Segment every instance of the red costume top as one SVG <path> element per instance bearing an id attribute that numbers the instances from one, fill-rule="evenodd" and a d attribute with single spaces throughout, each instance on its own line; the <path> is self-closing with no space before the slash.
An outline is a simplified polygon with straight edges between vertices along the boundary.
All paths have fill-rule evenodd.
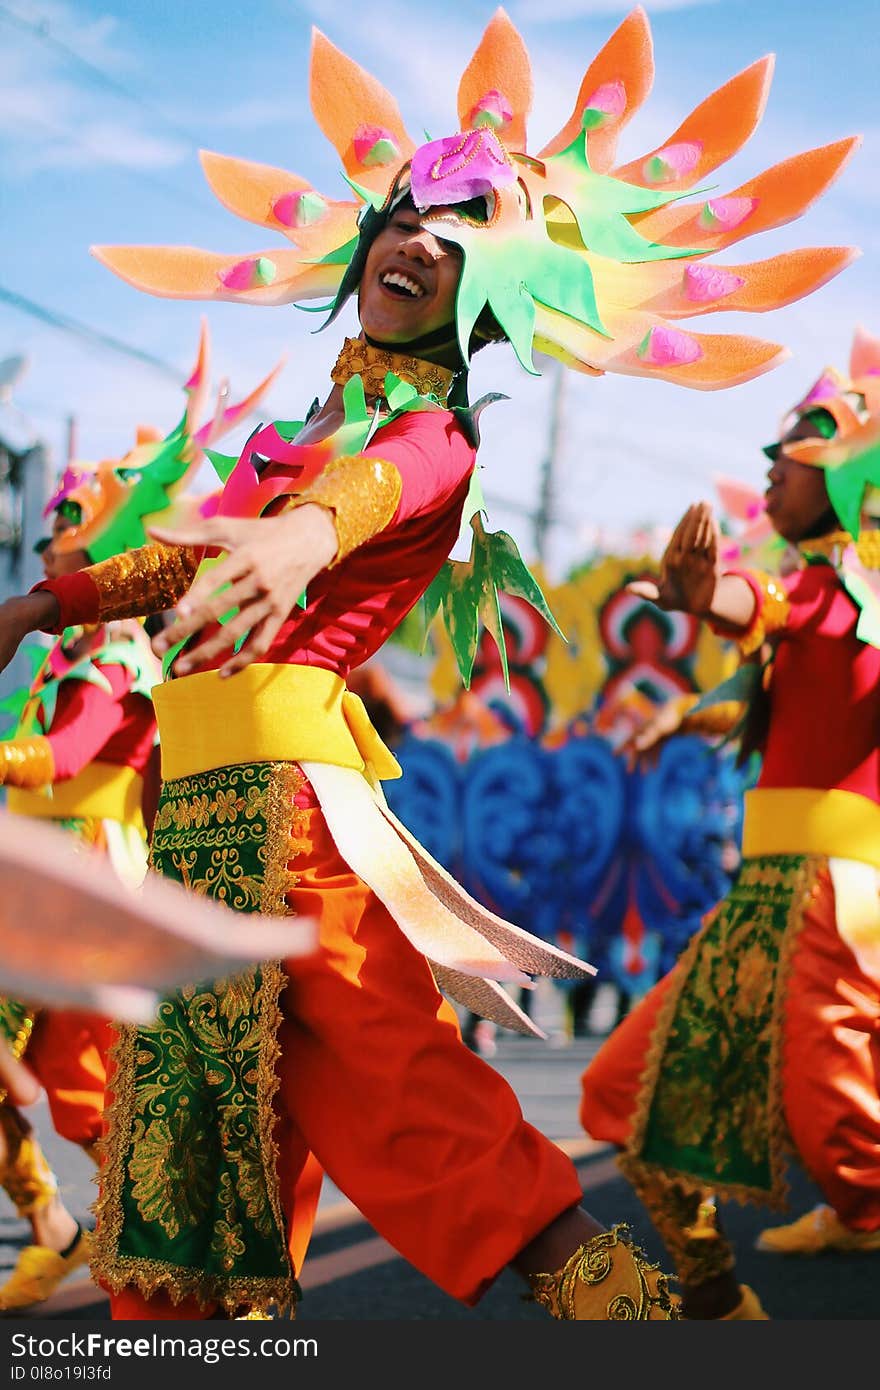
<path id="1" fill-rule="evenodd" d="M 737 571 L 751 586 L 758 606 L 750 629 L 779 634 L 770 691 L 771 713 L 758 788 L 838 789 L 856 793 L 876 803 L 880 802 L 880 650 L 856 638 L 859 612 L 830 564 L 813 564 L 769 585 L 758 574 Z M 783 601 L 772 594 L 780 588 L 785 592 Z"/>
<path id="2" fill-rule="evenodd" d="M 56 783 L 73 778 L 94 760 L 131 768 L 141 774 L 145 772 L 155 740 L 156 726 L 150 701 L 140 694 L 131 693 L 135 680 L 133 673 L 118 664 L 105 664 L 97 660 L 94 665 L 111 687 L 109 692 L 92 683 L 76 680 L 63 681 L 59 689 L 55 713 L 46 735 L 52 750 Z"/>
<path id="3" fill-rule="evenodd" d="M 307 608 L 294 608 L 264 659 L 267 663 L 316 666 L 343 676 L 373 655 L 421 596 L 446 559 L 457 538 L 476 454 L 451 411 L 420 411 L 402 415 L 384 426 L 361 455 L 391 463 L 400 475 L 401 489 L 398 505 L 388 524 L 333 566 L 319 574 L 309 586 Z M 35 586 L 53 592 L 62 609 L 58 626 L 92 622 L 108 616 L 132 616 L 155 610 L 147 583 L 131 587 L 124 608 L 119 603 L 121 588 L 115 580 L 119 570 L 137 565 L 137 551 L 91 569 Z M 177 560 L 178 575 L 164 574 L 165 585 L 159 607 L 169 606 L 188 589 L 197 555 L 187 565 L 166 549 L 166 569 Z M 105 570 L 109 579 L 106 591 L 91 576 Z M 353 509 L 366 506 L 363 493 L 347 502 Z M 226 658 L 221 655 L 210 665 L 216 670 Z"/>

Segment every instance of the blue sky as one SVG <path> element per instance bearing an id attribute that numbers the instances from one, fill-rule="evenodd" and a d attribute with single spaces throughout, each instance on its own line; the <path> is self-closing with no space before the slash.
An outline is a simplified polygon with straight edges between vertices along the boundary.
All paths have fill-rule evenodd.
<path id="1" fill-rule="evenodd" d="M 193 353 L 202 305 L 148 298 L 116 280 L 87 254 L 92 242 L 167 242 L 241 253 L 261 248 L 267 237 L 226 212 L 206 189 L 197 159 L 198 146 L 291 168 L 334 196 L 344 196 L 335 153 L 312 122 L 307 99 L 307 59 L 312 22 L 386 83 L 396 96 L 410 130 L 440 135 L 454 128 L 456 82 L 495 6 L 450 0 L 442 7 L 270 0 L 239 1 L 0 0 L 0 287 L 142 349 L 184 372 Z M 766 117 L 746 149 L 718 175 L 724 191 L 795 151 L 861 131 L 865 146 L 829 193 L 799 223 L 743 243 L 742 259 L 759 258 L 796 245 L 857 244 L 864 257 L 811 299 L 770 316 L 722 315 L 717 327 L 754 332 L 788 344 L 793 358 L 768 376 L 728 392 L 701 394 L 635 378 L 567 379 L 556 509 L 566 520 L 551 532 L 550 567 L 557 573 L 583 553 L 600 525 L 608 533 L 649 521 L 669 525 L 692 499 L 711 493 L 711 473 L 719 470 L 759 483 L 764 469 L 758 446 L 773 435 L 778 418 L 830 360 L 845 363 L 853 326 L 860 321 L 880 333 L 880 133 L 876 89 L 880 50 L 872 5 L 855 0 L 833 7 L 804 0 L 657 0 L 650 5 L 657 71 L 653 95 L 625 134 L 621 153 L 628 159 L 658 144 L 709 91 L 766 51 L 778 56 Z M 62 462 L 66 416 L 76 414 L 80 455 L 112 458 L 125 450 L 139 421 L 171 427 L 183 399 L 172 377 L 53 329 L 0 301 L 0 358 L 25 352 L 30 365 L 14 397 Z M 216 371 L 243 392 L 286 351 L 289 359 L 265 409 L 290 419 L 323 391 L 338 341 L 332 332 L 311 337 L 314 320 L 297 309 L 208 305 Z M 504 389 L 514 398 L 485 415 L 484 478 L 494 524 L 511 528 L 529 550 L 529 525 L 520 513 L 534 504 L 547 428 L 551 378 L 530 381 L 501 348 L 480 357 L 473 387 Z M 537 149 L 566 119 L 586 65 L 631 5 L 613 0 L 511 0 L 507 7 L 533 54 L 536 91 L 529 143 Z"/>

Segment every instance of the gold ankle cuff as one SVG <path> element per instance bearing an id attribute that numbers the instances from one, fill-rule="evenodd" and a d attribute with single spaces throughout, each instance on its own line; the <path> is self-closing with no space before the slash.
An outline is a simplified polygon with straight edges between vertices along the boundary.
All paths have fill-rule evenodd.
<path id="1" fill-rule="evenodd" d="M 673 1299 L 669 1291 L 667 1276 L 659 1272 L 658 1266 L 648 1263 L 642 1251 L 631 1243 L 627 1227 L 619 1224 L 610 1231 L 601 1233 L 579 1248 L 559 1272 L 530 1276 L 530 1283 L 535 1301 L 557 1318 L 568 1320 L 679 1320 L 678 1299 Z"/>

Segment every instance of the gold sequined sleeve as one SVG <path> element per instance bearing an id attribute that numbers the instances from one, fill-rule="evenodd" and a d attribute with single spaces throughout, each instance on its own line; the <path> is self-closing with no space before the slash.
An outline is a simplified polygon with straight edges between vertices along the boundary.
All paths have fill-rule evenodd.
<path id="1" fill-rule="evenodd" d="M 99 591 L 98 620 L 102 622 L 131 617 L 140 617 L 161 612 L 174 606 L 190 587 L 198 565 L 198 552 L 193 548 L 152 544 L 102 562 L 85 571 Z"/>
<path id="2" fill-rule="evenodd" d="M 402 481 L 399 471 L 393 463 L 372 456 L 352 455 L 333 460 L 307 488 L 290 499 L 290 508 L 315 503 L 333 512 L 338 544 L 337 552 L 330 567 L 338 563 L 358 547 L 385 529 L 397 511 L 402 491 Z"/>
<path id="3" fill-rule="evenodd" d="M 769 636 L 785 628 L 788 622 L 791 605 L 781 579 L 768 573 L 759 571 L 737 572 L 740 578 L 746 579 L 755 594 L 756 604 L 755 613 L 746 631 L 733 632 L 724 623 L 710 623 L 711 628 L 719 635 L 735 641 L 744 657 L 750 656 L 759 650 Z"/>

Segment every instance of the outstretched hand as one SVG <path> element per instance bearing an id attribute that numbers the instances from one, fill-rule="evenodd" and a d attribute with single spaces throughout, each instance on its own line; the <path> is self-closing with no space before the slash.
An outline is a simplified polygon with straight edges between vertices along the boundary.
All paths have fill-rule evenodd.
<path id="1" fill-rule="evenodd" d="M 720 575 L 719 556 L 719 528 L 709 503 L 703 502 L 690 506 L 675 528 L 662 557 L 659 583 L 648 581 L 634 581 L 627 586 L 628 591 L 652 602 L 663 609 L 685 611 L 701 617 L 706 616 L 710 611 Z"/>
<path id="2" fill-rule="evenodd" d="M 41 590 L 34 593 L 9 599 L 0 605 L 0 671 L 6 668 L 15 656 L 22 641 L 32 632 L 42 629 L 51 630 L 56 626 L 60 612 L 58 601 L 50 592 Z"/>
<path id="3" fill-rule="evenodd" d="M 179 655 L 174 670 L 180 676 L 205 668 L 244 637 L 243 646 L 220 667 L 220 676 L 228 676 L 265 656 L 304 589 L 335 557 L 338 543 L 332 514 L 320 505 L 306 504 L 276 517 L 249 519 L 214 517 L 177 530 L 151 527 L 150 536 L 165 544 L 224 550 L 228 554 L 199 578 L 177 606 L 174 621 L 154 638 L 154 651 L 159 655 L 237 608 L 236 614 L 203 642 Z"/>
<path id="4" fill-rule="evenodd" d="M 678 733 L 687 712 L 687 706 L 681 698 L 673 697 L 660 706 L 644 725 L 627 739 L 620 750 L 630 772 L 637 767 L 648 768 L 656 765 L 662 747 L 668 739 Z"/>

